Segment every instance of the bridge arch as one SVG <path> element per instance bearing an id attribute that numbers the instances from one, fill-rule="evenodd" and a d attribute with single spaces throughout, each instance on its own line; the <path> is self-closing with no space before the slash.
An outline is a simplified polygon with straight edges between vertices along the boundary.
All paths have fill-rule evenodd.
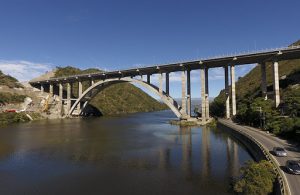
<path id="1" fill-rule="evenodd" d="M 160 93 L 158 87 L 152 84 L 150 84 L 141 80 L 135 79 L 129 77 L 125 77 L 123 78 L 118 78 L 102 80 L 97 82 L 92 85 L 82 93 L 82 94 L 76 101 L 72 106 L 68 114 L 70 116 L 71 116 L 78 105 L 87 95 L 91 93 L 93 89 L 97 89 L 97 92 L 94 94 L 97 94 L 104 89 L 109 86 L 114 84 L 126 82 L 133 84 L 134 83 L 144 87 L 153 93 L 159 96 L 162 101 L 169 107 L 178 118 L 182 118 L 182 113 L 180 112 L 181 108 L 174 99 L 164 92 Z M 89 101 L 88 99 L 87 102 Z"/>

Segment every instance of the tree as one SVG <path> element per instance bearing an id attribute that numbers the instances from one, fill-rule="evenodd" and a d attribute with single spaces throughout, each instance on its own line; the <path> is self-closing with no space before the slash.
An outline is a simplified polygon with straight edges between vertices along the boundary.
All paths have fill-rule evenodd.
<path id="1" fill-rule="evenodd" d="M 245 167 L 244 165 L 241 169 L 241 177 L 235 182 L 234 187 L 234 191 L 240 194 L 248 194 L 263 195 L 271 193 L 273 189 L 273 184 L 275 180 L 276 176 L 275 172 L 271 163 L 267 161 L 263 160 L 258 163 L 251 161 L 246 162 Z"/>

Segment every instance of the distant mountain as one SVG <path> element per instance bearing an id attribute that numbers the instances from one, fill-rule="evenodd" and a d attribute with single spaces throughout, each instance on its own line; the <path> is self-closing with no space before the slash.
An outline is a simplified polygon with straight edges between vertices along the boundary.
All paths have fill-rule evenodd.
<path id="1" fill-rule="evenodd" d="M 128 83 L 122 83 L 118 84 L 115 84 L 108 87 L 100 92 L 91 100 L 90 104 L 95 107 L 104 115 L 114 115 L 130 113 L 141 112 L 146 112 L 162 110 L 168 109 L 168 107 L 154 99 L 140 89 Z M 80 74 L 100 72 L 104 72 L 97 69 L 90 69 L 82 70 L 70 66 L 62 68 L 59 66 L 55 72 L 55 77 L 59 77 Z M 73 90 L 73 95 L 76 96 L 78 85 L 74 83 Z M 88 84 L 83 82 L 83 87 L 86 88 Z"/>

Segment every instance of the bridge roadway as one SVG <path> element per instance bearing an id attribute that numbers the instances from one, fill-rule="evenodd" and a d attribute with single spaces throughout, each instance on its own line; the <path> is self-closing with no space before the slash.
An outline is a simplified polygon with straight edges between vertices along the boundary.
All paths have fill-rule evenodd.
<path id="1" fill-rule="evenodd" d="M 256 52 L 244 54 L 235 55 L 231 55 L 226 57 L 221 57 L 190 61 L 181 62 L 166 64 L 156 65 L 145 67 L 129 69 L 123 70 L 111 71 L 100 73 L 83 74 L 65 77 L 55 78 L 30 82 L 32 85 L 45 83 L 50 82 L 55 83 L 75 81 L 79 79 L 83 81 L 85 80 L 96 79 L 105 79 L 144 75 L 148 75 L 162 73 L 168 73 L 172 72 L 183 71 L 184 69 L 193 70 L 208 68 L 224 67 L 228 65 L 244 65 L 248 64 L 261 63 L 294 59 L 300 59 L 300 46 L 291 46 L 293 47 L 288 47 L 265 51 Z"/>
<path id="2" fill-rule="evenodd" d="M 275 147 L 282 147 L 286 149 L 289 156 L 285 157 L 280 157 L 274 156 L 280 167 L 282 171 L 285 175 L 287 179 L 291 193 L 293 195 L 299 195 L 300 193 L 300 176 L 298 175 L 294 175 L 287 172 L 285 168 L 285 164 L 287 160 L 299 160 L 300 158 L 300 151 L 296 144 L 289 143 L 285 140 L 279 138 L 272 134 L 269 134 L 263 131 L 259 130 L 258 129 L 246 126 L 238 125 L 229 120 L 219 119 L 219 121 L 227 126 L 239 129 L 248 134 L 254 138 L 258 141 L 266 148 L 270 151 L 272 151 L 274 146 Z"/>

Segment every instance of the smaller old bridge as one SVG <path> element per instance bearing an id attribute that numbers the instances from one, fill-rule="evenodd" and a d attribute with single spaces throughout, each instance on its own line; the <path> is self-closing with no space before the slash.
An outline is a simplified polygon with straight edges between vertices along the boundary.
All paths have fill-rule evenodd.
<path id="1" fill-rule="evenodd" d="M 283 48 L 244 54 L 198 60 L 167 64 L 156 65 L 147 67 L 105 72 L 77 75 L 29 82 L 31 85 L 40 89 L 42 93 L 46 91 L 53 95 L 58 95 L 64 112 L 67 116 L 84 114 L 84 110 L 88 102 L 99 92 L 109 86 L 118 83 L 127 82 L 136 84 L 144 87 L 161 98 L 161 99 L 174 113 L 179 119 L 190 119 L 192 114 L 191 109 L 191 81 L 190 77 L 191 71 L 200 70 L 201 94 L 201 107 L 202 115 L 201 119 L 204 124 L 209 118 L 209 95 L 208 70 L 213 68 L 224 67 L 226 99 L 226 118 L 236 115 L 235 71 L 235 66 L 239 65 L 256 64 L 260 64 L 262 75 L 257 75 L 261 80 L 261 88 L 263 97 L 267 100 L 266 62 L 271 62 L 273 69 L 273 84 L 274 104 L 277 108 L 280 102 L 279 85 L 279 78 L 278 65 L 280 61 L 300 58 L 300 46 L 292 46 Z M 173 72 L 181 72 L 182 86 L 182 95 L 181 106 L 169 95 L 169 74 Z M 151 76 L 155 74 L 159 74 L 159 83 L 157 87 L 151 83 Z M 78 91 L 76 96 L 72 96 L 72 87 L 75 82 L 78 87 Z M 85 89 L 83 87 L 83 82 L 88 83 Z M 163 89 L 163 82 L 165 82 L 165 89 Z M 145 75 L 146 81 L 142 80 Z M 230 82 L 229 79 L 229 71 L 230 73 Z"/>

